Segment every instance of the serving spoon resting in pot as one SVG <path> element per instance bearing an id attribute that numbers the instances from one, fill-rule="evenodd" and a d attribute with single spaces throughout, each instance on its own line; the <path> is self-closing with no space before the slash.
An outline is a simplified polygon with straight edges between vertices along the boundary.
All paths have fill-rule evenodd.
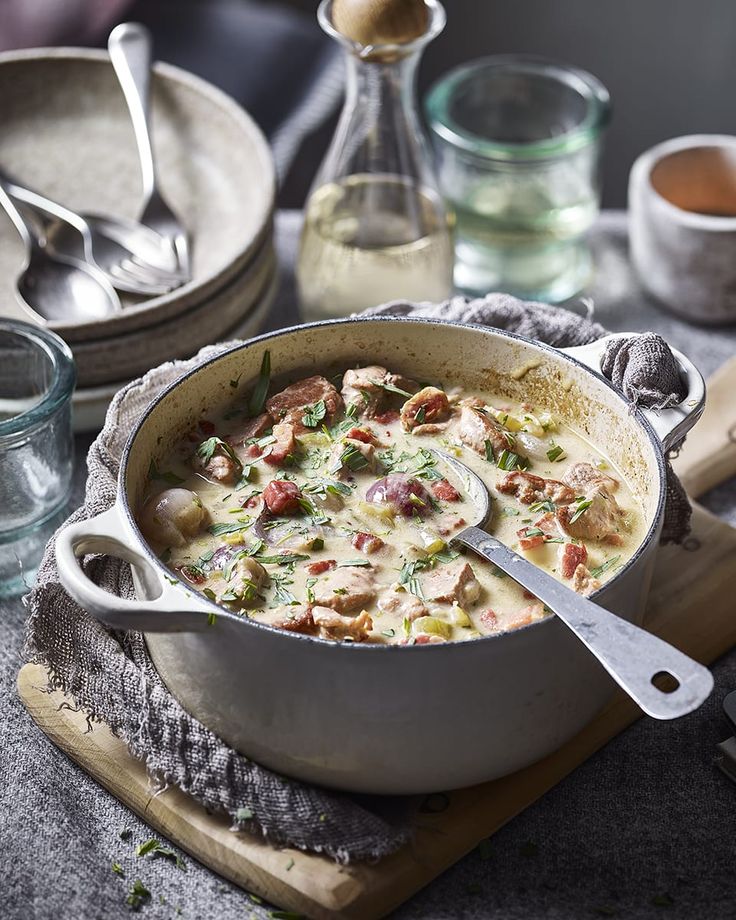
<path id="1" fill-rule="evenodd" d="M 483 528 L 490 524 L 493 514 L 491 497 L 484 481 L 463 463 L 445 453 L 427 448 L 458 475 L 477 511 L 476 522 L 453 536 L 450 542 L 462 544 L 492 563 L 529 591 L 558 617 L 590 651 L 625 692 L 649 715 L 658 719 L 672 719 L 688 714 L 700 706 L 710 695 L 715 682 L 709 670 L 658 637 L 610 612 L 587 598 L 578 594 L 486 532 Z M 654 680 L 665 682 L 667 678 L 676 683 L 674 689 L 659 689 Z"/>

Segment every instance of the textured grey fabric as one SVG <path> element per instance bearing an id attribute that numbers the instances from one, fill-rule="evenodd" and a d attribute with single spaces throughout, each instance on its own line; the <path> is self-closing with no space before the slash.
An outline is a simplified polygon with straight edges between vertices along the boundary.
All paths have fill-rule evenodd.
<path id="1" fill-rule="evenodd" d="M 714 745 L 732 733 L 719 708 L 724 694 L 736 686 L 736 651 L 715 664 L 716 690 L 699 711 L 670 724 L 642 718 L 495 834 L 487 846 L 468 854 L 390 915 L 395 920 L 587 920 L 605 915 L 628 920 L 730 918 L 736 903 L 736 874 L 733 870 L 733 831 L 736 818 L 736 789 L 712 764 Z M 131 916 L 124 897 L 134 878 L 141 878 L 154 895 L 139 915 L 154 920 L 174 920 L 179 906 L 183 920 L 269 920 L 269 905 L 262 905 L 184 853 L 188 871 L 181 872 L 165 859 L 136 859 L 134 847 L 153 835 L 151 828 L 77 767 L 38 730 L 18 700 L 13 686 L 20 663 L 25 610 L 18 599 L 1 599 L 0 610 L 0 861 L 3 920 L 123 920 Z M 654 330 L 682 351 L 708 376 L 736 352 L 736 326 L 715 331 L 691 326 L 661 310 L 641 293 L 628 264 L 625 214 L 605 211 L 591 233 L 597 276 L 589 292 L 600 324 L 615 331 Z M 297 212 L 281 212 L 277 219 L 277 244 L 283 271 L 282 287 L 268 321 L 269 329 L 298 322 L 291 272 L 301 219 Z M 736 477 L 700 500 L 712 511 L 736 526 Z M 83 500 L 89 436 L 77 436 L 73 507 Z M 125 878 L 112 874 L 111 861 L 121 862 Z M 130 840 L 120 840 L 121 827 L 130 830 Z M 698 629 L 698 610 L 693 610 L 693 628 Z"/>
<path id="2" fill-rule="evenodd" d="M 539 303 L 523 302 L 508 294 L 494 293 L 472 301 L 460 296 L 441 304 L 415 304 L 397 301 L 364 311 L 370 315 L 425 317 L 485 325 L 524 335 L 557 347 L 567 347 L 586 344 L 605 336 L 606 330 L 599 324 L 568 310 Z M 633 405 L 659 409 L 676 405 L 684 399 L 685 391 L 679 376 L 677 363 L 668 345 L 657 333 L 647 333 L 609 342 L 601 363 L 601 371 L 621 389 Z M 661 539 L 662 543 L 681 542 L 689 532 L 691 508 L 686 492 L 667 461 L 667 495 L 665 515 Z"/>

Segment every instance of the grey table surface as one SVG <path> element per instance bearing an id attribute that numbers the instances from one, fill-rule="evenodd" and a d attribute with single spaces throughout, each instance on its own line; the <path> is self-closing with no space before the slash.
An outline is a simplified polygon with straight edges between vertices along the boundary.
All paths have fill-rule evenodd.
<path id="1" fill-rule="evenodd" d="M 732 857 L 736 821 L 736 789 L 713 765 L 714 745 L 731 734 L 720 707 L 725 693 L 736 686 L 736 651 L 715 665 L 716 689 L 710 700 L 696 713 L 669 725 L 641 719 L 493 837 L 488 845 L 468 855 L 395 912 L 396 918 L 477 918 L 545 920 L 602 916 L 736 918 L 736 874 Z M 270 909 L 186 856 L 187 872 L 181 872 L 166 860 L 135 859 L 134 846 L 153 835 L 150 829 L 66 758 L 38 731 L 16 697 L 15 678 L 22 661 L 24 609 L 20 600 L 0 602 L 0 915 L 10 920 L 125 917 L 125 894 L 133 879 L 141 878 L 154 895 L 140 913 L 152 917 L 218 918 L 267 917 Z M 736 351 L 736 327 L 706 330 L 678 321 L 645 298 L 632 276 L 628 263 L 625 214 L 604 212 L 590 236 L 598 272 L 590 290 L 597 319 L 610 330 L 655 330 L 688 355 L 707 376 Z M 283 273 L 283 286 L 268 323 L 270 329 L 297 322 L 291 272 L 299 226 L 299 214 L 285 211 L 277 219 L 277 238 Z M 736 479 L 707 495 L 703 503 L 736 526 Z M 77 437 L 77 458 L 72 505 L 79 503 L 85 480 L 84 458 L 91 437 Z M 126 878 L 112 874 L 112 861 L 121 863 Z M 119 837 L 121 827 L 132 831 L 128 842 Z"/>

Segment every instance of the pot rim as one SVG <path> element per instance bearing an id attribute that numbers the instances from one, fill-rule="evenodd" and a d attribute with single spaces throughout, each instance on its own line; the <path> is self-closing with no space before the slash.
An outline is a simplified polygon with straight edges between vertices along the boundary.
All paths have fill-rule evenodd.
<path id="1" fill-rule="evenodd" d="M 117 483 L 118 491 L 116 501 L 122 509 L 126 521 L 151 563 L 170 580 L 173 574 L 151 549 L 137 525 L 124 486 L 129 462 L 137 437 L 151 414 L 170 393 L 199 373 L 226 356 L 254 345 L 308 329 L 352 324 L 357 322 L 402 323 L 445 326 L 450 330 L 457 328 L 473 330 L 523 343 L 566 360 L 607 386 L 634 416 L 653 447 L 658 471 L 659 493 L 656 510 L 646 535 L 632 556 L 611 579 L 589 596 L 593 599 L 619 581 L 649 548 L 662 520 L 666 494 L 666 473 L 663 446 L 651 425 L 639 408 L 631 405 L 620 390 L 601 374 L 597 374 L 582 362 L 558 348 L 509 331 L 474 323 L 462 323 L 427 317 L 354 316 L 295 325 L 264 333 L 218 353 L 190 370 L 165 388 L 146 408 L 127 440 L 121 459 Z M 237 615 L 201 595 L 198 600 L 205 602 L 217 616 L 247 626 L 265 630 L 288 641 L 294 640 L 339 648 L 397 652 L 412 649 L 433 649 L 435 654 L 444 653 L 449 649 L 505 639 L 557 622 L 557 617 L 549 616 L 510 631 L 447 643 L 420 645 L 367 644 L 354 642 L 340 643 L 318 637 L 286 632 L 268 624 Z M 176 575 L 176 582 L 189 590 L 189 586 Z"/>

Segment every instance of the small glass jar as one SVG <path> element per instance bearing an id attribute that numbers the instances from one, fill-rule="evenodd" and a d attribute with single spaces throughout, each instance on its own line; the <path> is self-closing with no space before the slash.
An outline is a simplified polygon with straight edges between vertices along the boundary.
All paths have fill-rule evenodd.
<path id="1" fill-rule="evenodd" d="M 598 214 L 600 203 L 599 164 L 602 132 L 610 117 L 609 95 L 603 85 L 589 73 L 536 58 L 500 55 L 475 61 L 451 71 L 432 88 L 425 103 L 435 149 L 441 190 L 456 212 L 455 287 L 473 296 L 499 290 L 527 298 L 557 303 L 578 293 L 590 279 L 592 265 L 584 235 Z"/>
<path id="2" fill-rule="evenodd" d="M 0 596 L 7 597 L 23 593 L 31 584 L 46 542 L 60 522 L 69 495 L 73 461 L 73 441 L 71 421 L 71 398 L 76 379 L 73 357 L 67 345 L 55 334 L 27 323 L 0 319 Z"/>

